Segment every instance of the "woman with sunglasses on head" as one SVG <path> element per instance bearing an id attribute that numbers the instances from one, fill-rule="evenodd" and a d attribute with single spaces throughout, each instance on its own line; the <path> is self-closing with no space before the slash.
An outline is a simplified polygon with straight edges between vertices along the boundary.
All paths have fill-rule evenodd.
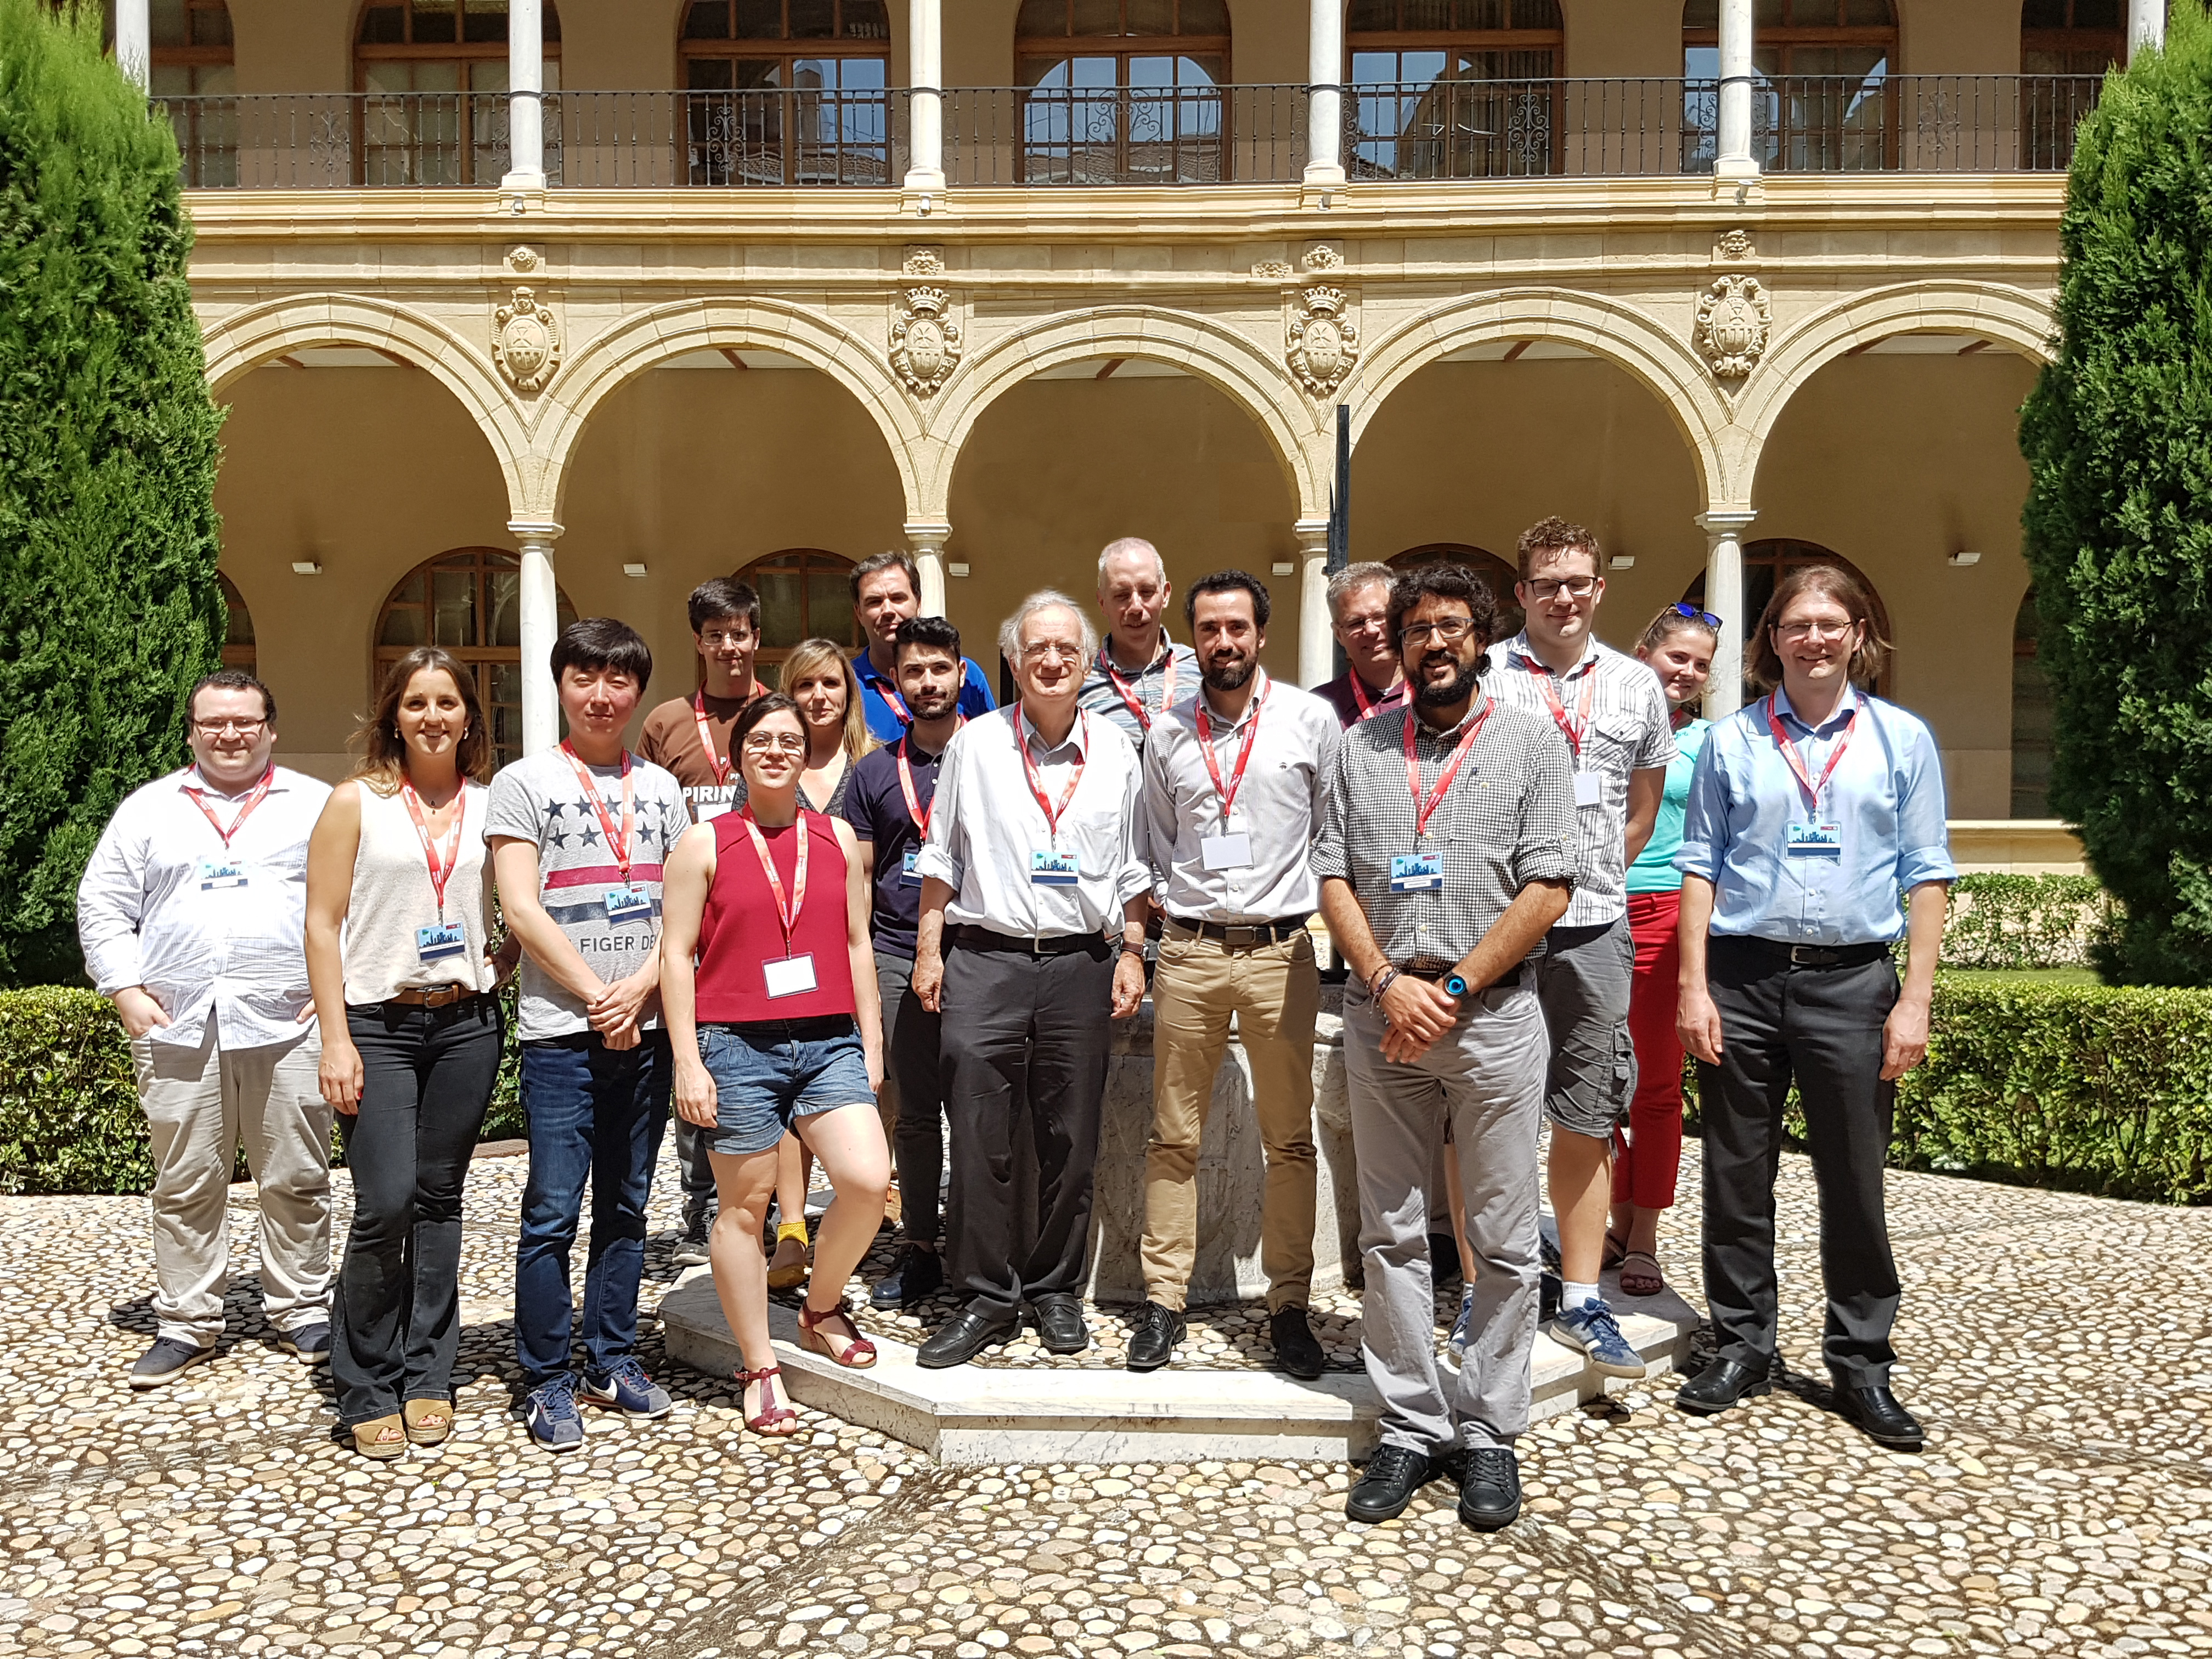
<path id="1" fill-rule="evenodd" d="M 1629 1024 L 1638 1072 L 1625 1131 L 1616 1127 L 1611 1220 L 1605 1254 L 1607 1266 L 1619 1267 L 1621 1293 L 1634 1297 L 1657 1296 L 1667 1287 L 1656 1255 L 1659 1215 L 1674 1204 L 1681 1147 L 1683 1051 L 1674 1023 L 1680 956 L 1677 941 L 1681 877 L 1673 867 L 1695 762 L 1711 724 L 1696 714 L 1711 673 L 1719 619 L 1692 605 L 1680 603 L 1662 610 L 1646 628 L 1632 653 L 1656 673 L 1668 703 L 1677 754 L 1667 769 L 1662 801 L 1649 842 L 1626 873 L 1628 918 L 1635 953 Z"/>
<path id="2" fill-rule="evenodd" d="M 845 1367 L 866 1368 L 877 1355 L 844 1308 L 843 1285 L 862 1259 L 881 1220 L 890 1161 L 874 1098 L 882 1076 L 877 981 L 871 937 L 872 878 L 848 823 L 809 807 L 799 789 L 808 753 L 806 730 L 791 698 L 771 693 L 742 712 L 731 736 L 748 785 L 747 806 L 687 831 L 665 872 L 660 993 L 674 1055 L 674 1103 L 684 1119 L 708 1129 L 720 1207 L 709 1240 L 714 1285 L 744 1359 L 745 1423 L 758 1432 L 782 1436 L 799 1426 L 781 1389 L 769 1336 L 763 1221 L 777 1177 L 777 1145 L 793 1132 L 821 1158 L 836 1189 L 818 1238 L 820 1267 L 799 1316 L 800 1345 Z"/>
<path id="3" fill-rule="evenodd" d="M 425 646 L 392 665 L 360 738 L 365 759 L 326 804 L 308 845 L 305 933 L 308 974 L 323 1039 L 319 1084 L 337 1113 L 356 1207 L 336 1287 L 331 1365 L 342 1422 L 363 1455 L 383 1460 L 446 1439 L 453 1426 L 451 1375 L 457 1354 L 463 1188 L 499 1066 L 503 1031 L 495 988 L 516 963 L 519 940 L 491 951 L 484 823 L 492 750 L 471 672 L 442 649 Z"/>

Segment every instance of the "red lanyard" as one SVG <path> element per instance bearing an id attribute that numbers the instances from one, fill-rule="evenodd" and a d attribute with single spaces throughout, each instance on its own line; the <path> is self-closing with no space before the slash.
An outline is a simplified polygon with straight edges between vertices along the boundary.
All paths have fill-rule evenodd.
<path id="1" fill-rule="evenodd" d="M 630 882 L 631 866 L 630 849 L 635 824 L 634 783 L 630 757 L 626 750 L 622 756 L 621 774 L 623 794 L 622 818 L 619 831 L 587 769 L 567 739 L 563 739 L 560 749 L 570 762 L 590 803 L 595 810 L 625 884 Z"/>
<path id="2" fill-rule="evenodd" d="M 272 763 L 244 801 L 227 830 L 216 817 L 201 792 L 189 785 L 181 786 L 192 799 L 221 838 L 226 852 L 229 850 L 232 841 L 250 815 L 268 794 L 273 786 L 274 768 Z"/>
<path id="3" fill-rule="evenodd" d="M 1401 678 L 1378 699 L 1370 697 L 1358 672 L 1354 668 L 1348 674 L 1355 702 L 1358 711 L 1358 720 L 1363 721 L 1381 712 L 1395 701 L 1402 702 L 1406 683 Z"/>
<path id="4" fill-rule="evenodd" d="M 805 805 L 799 805 L 793 828 L 798 837 L 793 893 L 787 906 L 785 890 L 773 863 L 767 842 L 749 805 L 739 811 L 769 886 L 784 939 L 786 959 L 793 954 L 793 938 L 795 923 L 805 900 L 807 881 L 809 836 Z"/>
<path id="5" fill-rule="evenodd" d="M 1213 748 L 1212 725 L 1203 695 L 1196 701 L 1196 727 L 1206 766 L 1222 803 L 1222 821 L 1224 830 L 1255 745 L 1256 734 L 1269 687 L 1264 678 L 1251 708 L 1250 717 L 1240 744 L 1234 771 L 1225 783 Z"/>
<path id="6" fill-rule="evenodd" d="M 1808 769 L 1793 740 L 1789 736 L 1778 714 L 1773 693 L 1767 698 L 1767 719 L 1770 729 L 1787 764 L 1808 797 L 1808 811 L 1818 813 L 1820 796 L 1843 757 L 1853 733 L 1859 714 L 1859 706 L 1855 704 L 1851 715 L 1817 781 L 1812 779 Z"/>
<path id="7" fill-rule="evenodd" d="M 1593 702 L 1597 671 L 1593 660 L 1583 676 L 1583 685 L 1575 722 L 1571 723 L 1550 672 L 1539 661 L 1532 658 L 1524 659 L 1528 671 L 1536 678 L 1553 720 L 1566 738 L 1575 757 L 1579 760 L 1583 738 L 1587 731 Z"/>
<path id="8" fill-rule="evenodd" d="M 902 738 L 896 752 L 896 763 L 902 787 L 911 818 L 921 838 L 927 839 L 933 797 L 929 809 L 920 804 L 908 760 L 911 730 Z M 956 725 L 956 732 L 966 723 L 964 716 L 960 716 Z"/>
<path id="9" fill-rule="evenodd" d="M 1058 840 L 1058 820 L 1075 795 L 1086 764 L 1089 741 L 1086 711 L 1077 711 L 1082 735 L 1079 750 L 1086 758 L 1077 762 L 1072 776 L 1056 807 L 1048 802 L 1045 794 L 1041 771 L 1030 753 L 1023 731 L 1022 718 L 1018 703 L 1007 709 L 1030 790 L 1047 818 L 1049 834 L 1056 847 Z"/>
<path id="10" fill-rule="evenodd" d="M 910 726 L 913 723 L 913 717 L 899 694 L 889 680 L 878 677 L 872 682 L 880 697 L 902 724 Z"/>
<path id="11" fill-rule="evenodd" d="M 703 752 L 719 785 L 728 785 L 735 763 L 733 758 L 718 757 L 704 702 L 703 692 L 695 693 L 694 714 Z"/>
<path id="12" fill-rule="evenodd" d="M 401 793 L 424 850 L 441 924 L 445 917 L 444 900 L 447 889 L 458 861 L 465 811 L 465 786 L 456 794 L 454 820 L 443 854 L 432 840 L 419 796 L 407 780 L 402 779 Z"/>
<path id="13" fill-rule="evenodd" d="M 1404 744 L 1410 785 L 1415 806 L 1417 838 L 1426 836 L 1426 825 L 1457 774 L 1466 757 L 1495 707 L 1495 700 L 1486 701 L 1480 714 L 1474 720 L 1456 745 L 1431 793 L 1424 798 L 1419 778 L 1419 768 L 1415 745 L 1415 733 L 1419 717 L 1413 708 L 1406 710 Z"/>
<path id="14" fill-rule="evenodd" d="M 1142 672 L 1135 682 L 1125 678 L 1111 659 L 1110 646 L 1101 647 L 1098 659 L 1113 688 L 1144 731 L 1148 732 L 1153 718 L 1144 704 L 1138 686 L 1143 677 Z M 1173 705 L 1176 672 L 1176 662 L 1171 641 L 1167 644 L 1167 665 L 1164 672 L 1162 705 L 1164 709 Z"/>

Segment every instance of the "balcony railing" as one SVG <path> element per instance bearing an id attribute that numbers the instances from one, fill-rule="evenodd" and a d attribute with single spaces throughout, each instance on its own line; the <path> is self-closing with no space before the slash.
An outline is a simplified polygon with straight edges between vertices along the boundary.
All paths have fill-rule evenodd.
<path id="1" fill-rule="evenodd" d="M 1361 84 L 1345 88 L 1343 158 L 1354 179 L 1451 180 L 1528 178 L 1666 176 L 1711 171 L 1717 146 L 1717 83 L 1652 77 Z M 1302 85 L 1083 89 L 953 88 L 942 93 L 945 172 L 954 186 L 1173 186 L 1296 183 L 1306 164 L 1309 93 Z M 548 181 L 571 189 L 896 186 L 908 168 L 913 92 L 871 90 L 560 92 L 543 99 Z M 1770 173 L 2057 171 L 2070 163 L 2075 128 L 2102 87 L 2098 76 L 1898 76 L 1878 79 L 1783 76 L 1754 88 L 1753 151 Z M 507 168 L 509 104 L 505 94 L 293 94 L 167 98 L 188 185 L 205 189 L 286 190 L 495 186 Z"/>

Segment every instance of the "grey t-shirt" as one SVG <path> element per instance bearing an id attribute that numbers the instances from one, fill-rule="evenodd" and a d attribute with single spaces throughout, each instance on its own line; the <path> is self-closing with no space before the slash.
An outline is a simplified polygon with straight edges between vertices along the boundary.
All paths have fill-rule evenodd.
<path id="1" fill-rule="evenodd" d="M 601 981 L 611 983 L 638 971 L 659 945 L 663 872 L 666 857 L 691 821 L 681 787 L 671 772 L 632 757 L 635 824 L 629 880 L 649 904 L 619 920 L 610 920 L 607 895 L 624 884 L 601 821 L 565 752 L 556 748 L 523 759 L 501 770 L 491 784 L 484 835 L 529 840 L 538 845 L 541 902 Z M 583 1005 L 554 981 L 526 951 L 520 970 L 520 1039 L 527 1042 L 586 1031 L 590 1028 Z M 621 768 L 589 768 L 609 818 L 620 831 L 623 811 Z M 646 1027 L 658 1025 L 657 1003 L 649 1002 Z"/>

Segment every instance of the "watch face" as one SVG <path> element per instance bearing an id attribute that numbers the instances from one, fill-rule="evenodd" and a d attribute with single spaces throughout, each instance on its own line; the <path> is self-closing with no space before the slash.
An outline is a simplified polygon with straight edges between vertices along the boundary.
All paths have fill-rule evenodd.
<path id="1" fill-rule="evenodd" d="M 1468 988 L 1467 981 L 1462 976 L 1454 974 L 1445 981 L 1444 988 L 1448 994 L 1455 997 L 1464 995 Z"/>

